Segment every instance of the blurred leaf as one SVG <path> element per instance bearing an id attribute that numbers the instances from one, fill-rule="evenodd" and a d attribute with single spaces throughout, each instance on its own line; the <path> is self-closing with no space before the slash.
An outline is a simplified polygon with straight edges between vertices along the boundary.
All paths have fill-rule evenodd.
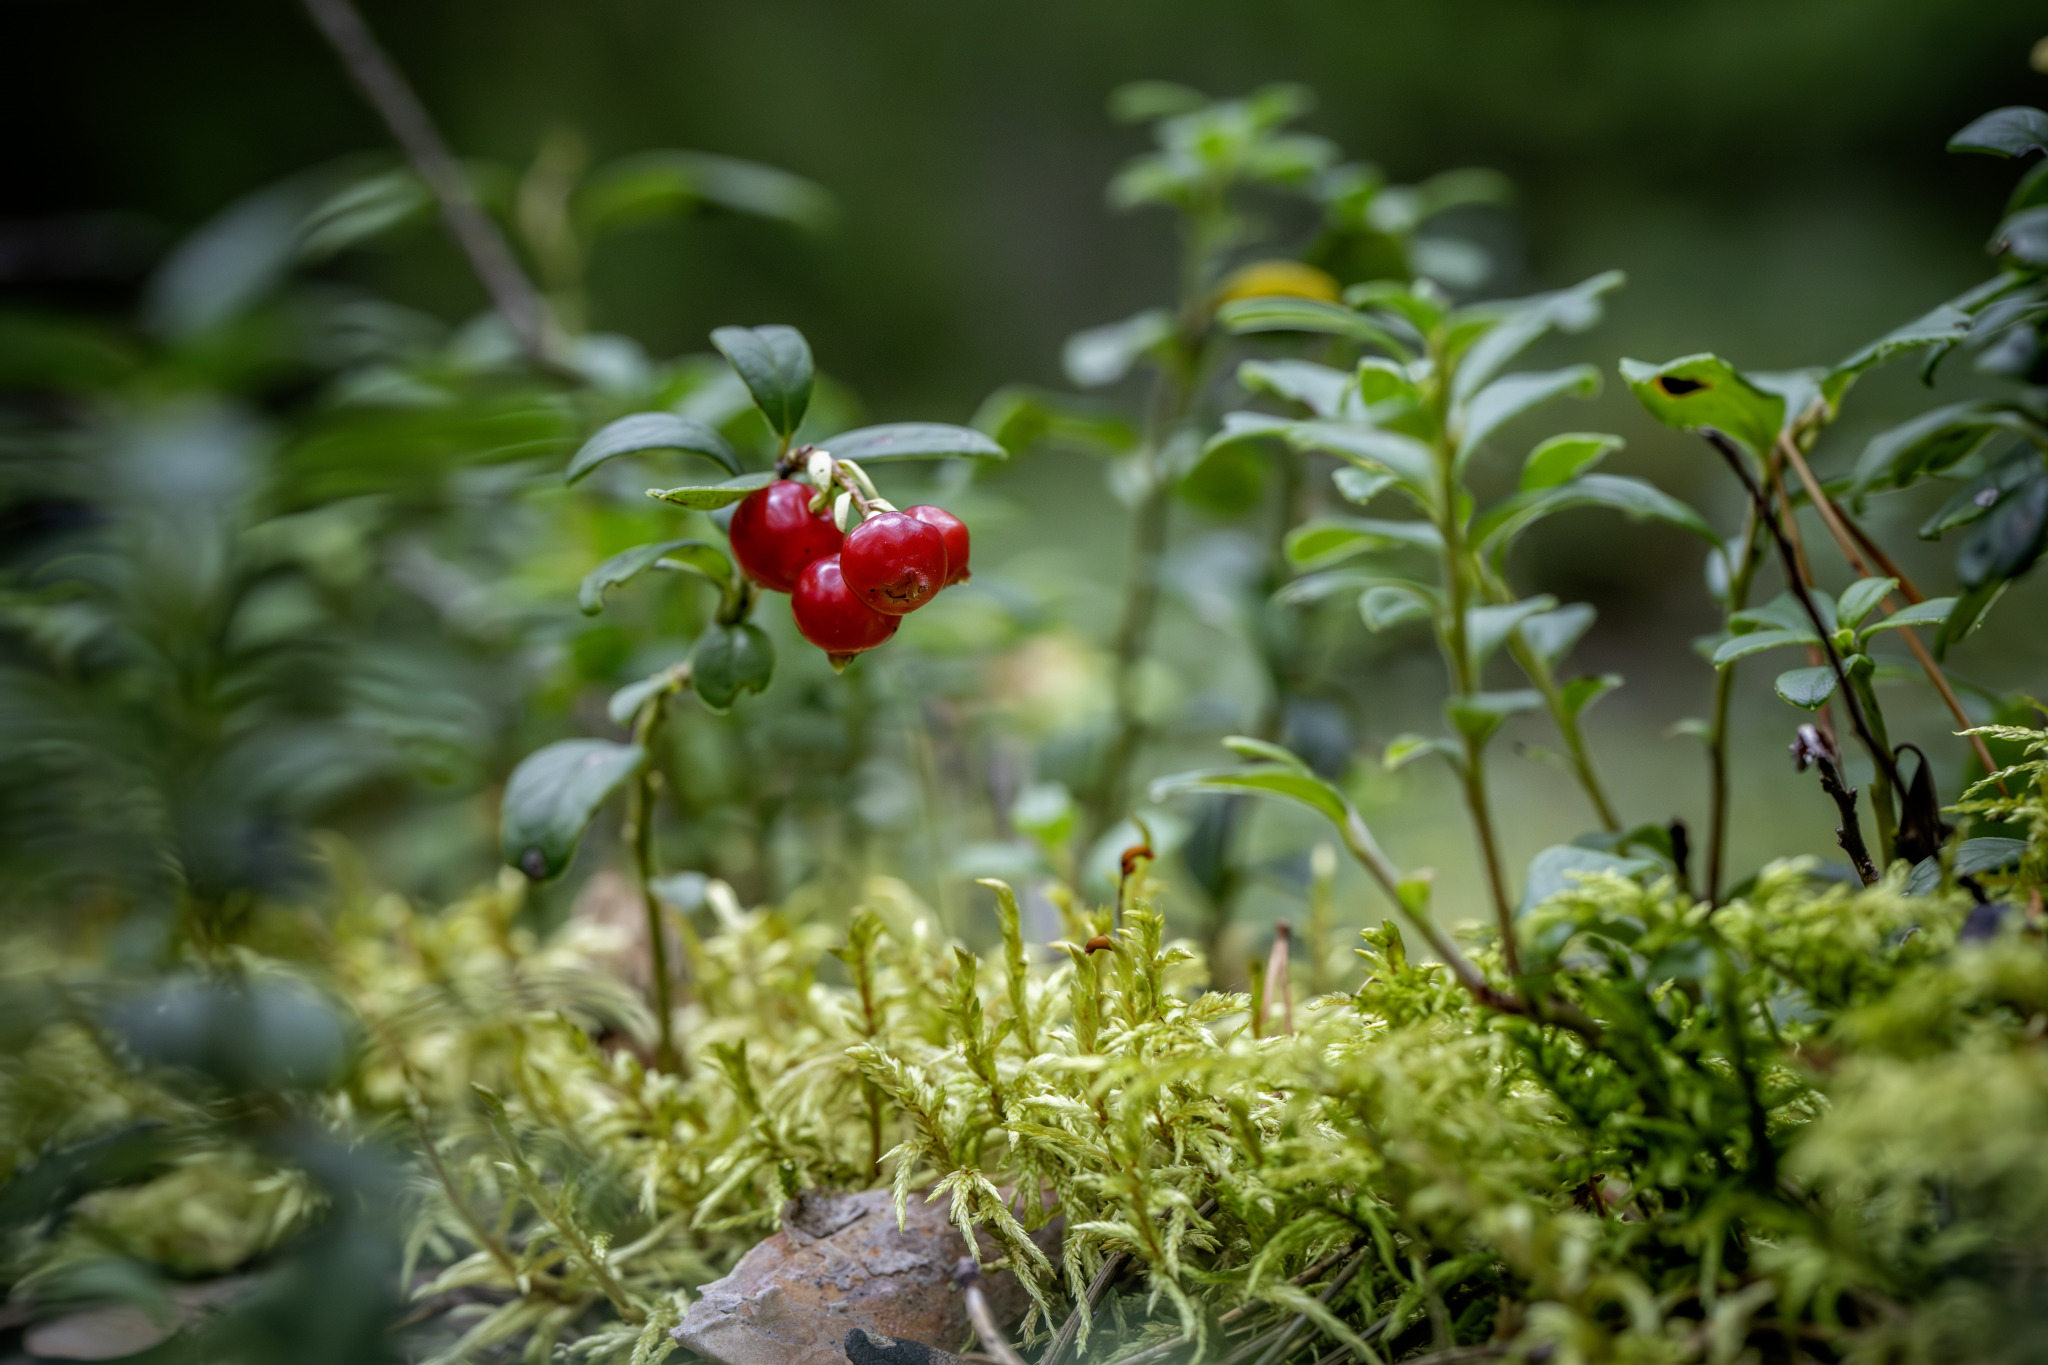
<path id="1" fill-rule="evenodd" d="M 1589 604 L 1577 603 L 1564 606 L 1532 616 L 1520 622 L 1518 629 L 1523 640 L 1547 665 L 1553 668 L 1565 658 L 1596 619 L 1595 609 Z"/>
<path id="2" fill-rule="evenodd" d="M 1433 616 L 1436 609 L 1435 597 L 1418 586 L 1404 583 L 1381 583 L 1367 588 L 1359 598 L 1359 614 L 1367 628 L 1377 633 L 1411 621 L 1426 620 Z"/>
<path id="3" fill-rule="evenodd" d="M 1605 507 L 1625 513 L 1632 520 L 1654 520 L 1680 527 L 1718 546 L 1721 539 L 1696 511 L 1646 482 L 1621 476 L 1589 474 L 1557 486 L 1516 493 L 1492 507 L 1474 521 L 1469 539 L 1481 554 L 1500 560 L 1520 535 L 1538 521 L 1564 511 L 1584 507 Z"/>
<path id="4" fill-rule="evenodd" d="M 401 225 L 426 219 L 434 208 L 431 193 L 412 170 L 400 167 L 376 172 L 348 182 L 309 211 L 300 228 L 299 254 L 302 261 L 319 262 L 380 236 Z"/>
<path id="5" fill-rule="evenodd" d="M 713 622 L 699 637 L 691 653 L 692 686 L 701 700 L 714 711 L 727 711 L 742 690 L 761 694 L 771 682 L 775 664 L 775 652 L 767 634 L 749 621 L 728 625 Z"/>
<path id="6" fill-rule="evenodd" d="M 1607 693 L 1623 685 L 1623 677 L 1613 674 L 1574 678 L 1560 689 L 1560 706 L 1566 717 L 1575 719 Z"/>
<path id="7" fill-rule="evenodd" d="M 1497 380 L 1475 394 L 1466 406 L 1464 427 L 1458 447 L 1458 459 L 1464 462 L 1475 448 L 1502 425 L 1535 408 L 1564 396 L 1593 397 L 1600 391 L 1600 374 L 1593 366 L 1581 364 L 1546 373 L 1512 374 Z"/>
<path id="8" fill-rule="evenodd" d="M 2048 152 L 2048 114 L 2039 109 L 2022 106 L 2008 106 L 1979 117 L 1953 136 L 1947 145 L 1950 152 L 1974 152 L 2009 158 L 2023 156 L 2031 151 Z"/>
<path id="9" fill-rule="evenodd" d="M 592 570 L 582 580 L 578 594 L 579 607 L 585 615 L 595 615 L 603 611 L 604 595 L 609 589 L 625 584 L 666 556 L 685 549 L 693 551 L 688 562 L 723 586 L 731 582 L 731 565 L 721 551 L 706 542 L 688 538 L 635 546 L 612 556 Z"/>
<path id="10" fill-rule="evenodd" d="M 1334 368 L 1302 360 L 1253 361 L 1242 362 L 1237 371 L 1237 382 L 1248 391 L 1262 393 L 1306 407 L 1318 417 L 1331 418 L 1348 415 L 1345 411 L 1347 398 L 1356 392 L 1355 376 Z"/>
<path id="11" fill-rule="evenodd" d="M 1468 607 L 1465 616 L 1466 647 L 1475 675 L 1482 673 L 1487 662 L 1517 628 L 1528 619 L 1549 612 L 1558 605 L 1556 599 L 1547 594 L 1512 603 Z"/>
<path id="12" fill-rule="evenodd" d="M 1820 382 L 1820 392 L 1831 413 L 1838 410 L 1842 398 L 1857 379 L 1870 369 L 1910 352 L 1931 348 L 1945 350 L 1960 341 L 1971 328 L 1971 315 L 1945 302 L 1921 317 L 1898 328 L 1860 349 L 1831 369 Z"/>
<path id="13" fill-rule="evenodd" d="M 1771 448 L 1787 419 L 1784 399 L 1763 390 L 1717 355 L 1697 354 L 1657 365 L 1625 359 L 1620 362 L 1621 373 L 1640 402 L 1660 423 L 1691 432 L 1710 426 L 1724 432 L 1760 456 Z"/>
<path id="14" fill-rule="evenodd" d="M 1199 91 L 1181 84 L 1160 80 L 1142 80 L 1118 86 L 1110 95 L 1109 112 L 1114 120 L 1127 124 L 1144 122 L 1189 113 L 1202 108 L 1209 103 L 1208 97 Z"/>
<path id="15" fill-rule="evenodd" d="M 1957 555 L 1957 575 L 1966 589 L 2016 577 L 2032 565 L 2042 552 L 2044 533 L 2048 533 L 2048 472 L 2036 472 L 2015 490 L 2002 494 Z"/>
<path id="16" fill-rule="evenodd" d="M 1510 715 L 1537 709 L 1543 706 L 1542 693 L 1525 689 L 1499 692 L 1481 692 L 1451 696 L 1445 704 L 1445 713 L 1453 728 L 1476 744 L 1484 744 Z"/>
<path id="17" fill-rule="evenodd" d="M 551 744 L 526 757 L 508 779 L 500 814 L 500 849 L 503 859 L 535 881 L 550 880 L 565 871 L 583 834 L 604 802 L 645 767 L 649 756 L 642 746 L 579 738 Z"/>
<path id="18" fill-rule="evenodd" d="M 1626 444 L 1620 436 L 1592 433 L 1567 433 L 1552 437 L 1535 446 L 1525 461 L 1519 485 L 1523 491 L 1535 491 L 1563 484 L 1598 463 L 1606 454 Z"/>
<path id="19" fill-rule="evenodd" d="M 573 485 L 603 463 L 623 455 L 658 450 L 674 450 L 709 458 L 737 476 L 741 471 L 738 457 L 724 437 L 701 421 L 671 413 L 649 412 L 625 416 L 604 426 L 577 451 L 565 473 L 565 481 Z"/>
<path id="20" fill-rule="evenodd" d="M 714 346 L 727 358 L 746 386 L 773 431 L 786 439 L 798 428 L 809 405 L 816 375 L 809 345 L 797 329 L 783 325 L 768 325 L 754 328 L 720 327 L 710 335 Z"/>
<path id="21" fill-rule="evenodd" d="M 1789 670 L 1778 675 L 1774 682 L 1774 690 L 1785 701 L 1807 710 L 1817 710 L 1831 698 L 1837 689 L 1839 680 L 1832 665 L 1819 665 Z"/>
<path id="22" fill-rule="evenodd" d="M 236 202 L 186 237 L 154 273 L 147 287 L 143 313 L 152 329 L 180 341 L 206 332 L 255 303 L 283 280 L 299 254 L 302 224 L 325 196 L 327 178 L 317 174 L 285 180 Z"/>
<path id="23" fill-rule="evenodd" d="M 831 227 L 838 211 L 831 195 L 813 182 L 783 170 L 760 163 L 695 151 L 656 148 L 623 157 L 592 171 L 574 192 L 573 211 L 580 229 L 589 237 L 642 223 L 686 215 L 705 205 L 785 222 L 813 232 Z"/>
<path id="24" fill-rule="evenodd" d="M 710 511 L 736 503 L 775 480 L 773 471 L 760 471 L 708 486 L 685 486 L 663 490 L 647 490 L 647 496 L 695 510 Z"/>
<path id="25" fill-rule="evenodd" d="M 2003 405 L 1972 400 L 1935 408 L 1878 434 L 1869 441 L 1857 463 L 1849 495 L 1859 499 L 1874 486 L 1905 487 L 1924 475 L 1942 472 L 1974 454 L 2002 432 L 2026 433 L 2031 427 L 2024 415 Z"/>
<path id="26" fill-rule="evenodd" d="M 1365 505 L 1395 481 L 1391 474 L 1370 471 L 1359 467 L 1346 465 L 1333 470 L 1331 476 L 1332 482 L 1342 496 L 1356 504 Z"/>
<path id="27" fill-rule="evenodd" d="M 1389 742 L 1384 751 L 1381 762 L 1383 769 L 1390 772 L 1397 771 L 1423 756 L 1433 754 L 1443 757 L 1455 768 L 1462 762 L 1462 755 L 1456 746 L 1447 740 L 1414 734 L 1403 734 Z"/>
<path id="28" fill-rule="evenodd" d="M 1154 801 L 1163 801 L 1175 795 L 1194 792 L 1245 793 L 1276 797 L 1309 808 L 1342 827 L 1352 815 L 1349 803 L 1336 789 L 1295 760 L 1291 763 L 1263 763 L 1240 768 L 1189 772 L 1156 779 L 1149 790 Z"/>
<path id="29" fill-rule="evenodd" d="M 1319 451 L 1336 455 L 1373 472 L 1389 474 L 1423 507 L 1432 508 L 1435 502 L 1435 456 L 1429 447 L 1413 437 L 1356 422 L 1311 421 L 1290 423 L 1272 430 L 1298 449 Z"/>
<path id="30" fill-rule="evenodd" d="M 53 390 L 67 392 L 90 392 L 110 388 L 138 369 L 139 359 L 129 344 L 111 327 L 80 319 L 13 311 L 0 313 L 0 386 L 21 391 Z"/>
<path id="31" fill-rule="evenodd" d="M 1602 298 L 1625 283 L 1625 274 L 1610 270 L 1566 289 L 1506 303 L 1482 305 L 1460 311 L 1458 331 L 1474 335 L 1457 359 L 1452 385 L 1452 402 L 1463 405 L 1529 345 L 1552 330 L 1578 334 L 1596 324 L 1602 315 Z"/>
<path id="32" fill-rule="evenodd" d="M 2039 268 L 2048 267 L 2048 205 L 2023 209 L 2005 218 L 1996 229 L 1991 245 L 1993 253 L 2029 267 Z"/>
<path id="33" fill-rule="evenodd" d="M 1812 635 L 1812 623 L 1799 599 L 1789 591 L 1784 591 L 1765 603 L 1735 612 L 1730 616 L 1730 624 L 1738 631 L 1751 628 L 1766 627 L 1802 634 Z M 1837 627 L 1834 601 L 1823 589 L 1809 589 L 1807 593 L 1830 633 Z"/>
<path id="34" fill-rule="evenodd" d="M 1524 890 L 1516 914 L 1525 914 L 1552 897 L 1570 890 L 1587 875 L 1609 873 L 1626 878 L 1640 877 L 1658 871 L 1660 864 L 1650 859 L 1624 857 L 1611 852 L 1574 845 L 1553 845 L 1540 851 L 1532 860 L 1525 875 Z"/>
<path id="35" fill-rule="evenodd" d="M 1167 310 L 1151 308 L 1124 320 L 1080 331 L 1067 338 L 1062 351 L 1063 370 L 1072 384 L 1080 388 L 1105 387 L 1124 378 L 1140 358 L 1152 352 L 1173 335 L 1173 317 Z"/>
<path id="36" fill-rule="evenodd" d="M 607 701 L 607 717 L 620 728 L 630 729 L 637 715 L 650 699 L 658 695 L 678 691 L 682 683 L 682 675 L 678 667 L 671 666 L 616 690 Z"/>
<path id="37" fill-rule="evenodd" d="M 971 424 L 1007 451 L 1022 452 L 1039 444 L 1075 449 L 1096 457 L 1127 453 L 1137 445 L 1137 432 L 1125 417 L 1113 411 L 1095 409 L 1068 395 L 1052 394 L 1019 385 L 1001 388 L 982 403 Z"/>
<path id="38" fill-rule="evenodd" d="M 1339 336 L 1379 347 L 1402 358 L 1413 354 L 1413 347 L 1373 319 L 1340 304 L 1283 296 L 1237 300 L 1225 304 L 1217 311 L 1218 320 L 1233 333 L 1304 332 Z"/>
<path id="39" fill-rule="evenodd" d="M 1409 548 L 1440 552 L 1443 542 L 1435 527 L 1424 521 L 1395 521 L 1350 517 L 1317 519 L 1292 529 L 1285 538 L 1285 553 L 1291 562 L 1302 568 L 1321 568 L 1362 553 L 1374 553 L 1392 549 Z"/>
<path id="40" fill-rule="evenodd" d="M 907 422 L 858 428 L 814 443 L 837 458 L 864 463 L 882 461 L 950 457 L 1004 459 L 1009 452 L 989 436 L 974 428 L 940 423 Z"/>

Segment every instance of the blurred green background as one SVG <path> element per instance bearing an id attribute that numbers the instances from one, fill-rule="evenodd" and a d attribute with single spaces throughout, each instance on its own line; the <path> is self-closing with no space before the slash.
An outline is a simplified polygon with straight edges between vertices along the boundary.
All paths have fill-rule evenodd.
<path id="1" fill-rule="evenodd" d="M 1061 388 L 1059 344 L 1076 329 L 1124 317 L 1172 290 L 1172 227 L 1163 214 L 1112 214 L 1101 186 L 1143 139 L 1104 116 L 1107 92 L 1135 78 L 1167 77 L 1225 96 L 1277 79 L 1306 83 L 1320 99 L 1305 125 L 1407 182 L 1453 166 L 1493 166 L 1513 179 L 1518 202 L 1469 224 L 1500 263 L 1487 294 L 1529 293 L 1619 266 L 1631 279 L 1602 326 L 1545 352 L 1600 364 L 1710 349 L 1755 369 L 1826 363 L 1986 274 L 1982 242 L 2010 185 L 2010 168 L 1943 152 L 1947 135 L 1989 107 L 2048 99 L 2027 58 L 2045 20 L 2026 0 L 1812 0 L 1659 6 L 1567 0 L 1478 3 L 875 3 L 478 0 L 363 7 L 460 154 L 523 167 L 551 140 L 601 160 L 647 147 L 687 147 L 756 159 L 813 178 L 838 200 L 837 225 L 822 235 L 731 215 L 653 224 L 606 241 L 590 261 L 591 327 L 634 337 L 655 355 L 700 352 L 713 325 L 796 323 L 868 419 L 968 420 L 986 394 L 1014 380 Z M 10 5 L 0 87 L 11 137 L 0 195 L 0 278 L 14 306 L 127 319 L 149 266 L 183 233 L 265 184 L 387 141 L 294 3 L 225 0 L 194 6 L 40 1 Z M 1713 626 L 1695 546 L 1661 530 L 1587 518 L 1554 523 L 1520 554 L 1518 581 L 1601 610 L 1579 665 L 1627 674 L 1631 685 L 1593 714 L 1593 742 L 1633 818 L 1703 820 L 1703 764 L 1672 722 L 1703 711 L 1712 677 L 1686 643 Z M 994 473 L 973 493 L 978 567 L 992 582 L 1049 583 L 1083 634 L 1106 635 L 1122 568 L 1123 514 L 1087 460 L 1046 454 Z M 438 894 L 488 870 L 493 784 L 532 736 L 575 729 L 559 691 L 547 721 L 474 721 L 478 765 L 392 830 L 375 801 L 352 811 L 377 877 Z M 1758 673 L 1743 688 L 1734 865 L 1832 845 L 1830 808 L 1779 756 L 1794 721 Z M 1355 638 L 1343 661 L 1356 753 L 1431 722 L 1441 684 L 1422 636 Z M 1361 777 L 1383 835 L 1409 865 L 1436 864 L 1449 905 L 1479 904 L 1449 778 L 1417 768 L 1386 777 Z M 1606 396 L 1551 423 L 1629 436 L 1616 467 L 1651 478 L 1729 523 L 1739 503 L 1699 446 L 1650 424 L 1611 379 Z M 422 223 L 389 250 L 339 260 L 327 276 L 459 323 L 483 297 L 435 225 Z M 1191 610 L 1172 611 L 1161 644 L 1203 738 L 1150 754 L 1148 772 L 1210 760 L 1243 671 L 1241 657 Z M 1588 823 L 1563 775 L 1544 763 L 1506 760 L 1498 778 L 1510 867 Z M 2019 646 L 1959 655 L 1957 669 L 1994 690 L 2042 686 L 2041 586 L 2031 584 L 1999 608 Z M 1871 431 L 1924 405 L 1911 373 L 1884 373 L 1820 451 L 1838 469 Z M 1920 506 L 1873 513 L 1872 527 L 1929 579 L 1946 584 L 1950 549 L 1912 543 Z M 928 897 L 959 896 L 965 872 L 913 839 L 904 872 Z M 1908 686 L 1893 728 L 1937 740 L 1951 724 Z M 1310 830 L 1283 812 L 1260 813 L 1259 844 L 1298 853 Z M 917 691 L 921 676 L 876 655 L 877 688 Z M 1287 911 L 1286 877 L 1245 907 L 1252 921 Z M 1212 528 L 1182 512 L 1175 543 L 1199 548 Z M 774 696 L 833 684 L 788 668 Z M 1959 745 L 1941 749 L 1945 794 L 1962 771 Z M 397 646 L 397 629 L 370 618 L 360 639 Z M 274 412 L 305 398 L 286 386 L 257 395 Z M 869 796 L 887 808 L 889 779 L 868 773 Z"/>

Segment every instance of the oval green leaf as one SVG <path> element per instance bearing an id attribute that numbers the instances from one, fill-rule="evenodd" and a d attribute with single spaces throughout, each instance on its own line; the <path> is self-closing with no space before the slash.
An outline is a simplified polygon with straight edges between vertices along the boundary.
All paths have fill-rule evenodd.
<path id="1" fill-rule="evenodd" d="M 648 412 L 623 417 L 603 427 L 578 450 L 565 472 L 565 481 L 573 485 L 603 463 L 623 455 L 654 451 L 678 451 L 711 459 L 735 476 L 742 471 L 737 455 L 717 431 L 702 421 L 672 413 Z"/>
<path id="2" fill-rule="evenodd" d="M 565 870 L 582 835 L 606 799 L 639 773 L 649 759 L 642 746 L 580 738 L 551 744 L 525 758 L 511 774 L 501 808 L 500 847 L 504 860 L 537 882 L 552 879 Z"/>
<path id="3" fill-rule="evenodd" d="M 694 510 L 711 511 L 733 504 L 774 481 L 775 475 L 768 471 L 759 471 L 709 486 L 685 486 L 664 490 L 648 489 L 647 496 Z"/>
<path id="4" fill-rule="evenodd" d="M 1817 710 L 1833 696 L 1838 686 L 1838 677 L 1829 664 L 1789 670 L 1778 675 L 1774 682 L 1774 689 L 1781 698 L 1794 705 L 1809 710 Z"/>
<path id="5" fill-rule="evenodd" d="M 797 429 L 808 407 L 815 377 L 814 364 L 808 343 L 797 329 L 783 325 L 768 325 L 754 328 L 722 327 L 710 334 L 714 346 L 722 353 L 740 376 L 773 431 L 786 438 Z"/>
<path id="6" fill-rule="evenodd" d="M 1007 451 L 989 435 L 970 427 L 949 424 L 912 422 L 870 426 L 849 431 L 815 444 L 838 458 L 864 463 L 883 461 L 934 458 L 1007 459 Z"/>

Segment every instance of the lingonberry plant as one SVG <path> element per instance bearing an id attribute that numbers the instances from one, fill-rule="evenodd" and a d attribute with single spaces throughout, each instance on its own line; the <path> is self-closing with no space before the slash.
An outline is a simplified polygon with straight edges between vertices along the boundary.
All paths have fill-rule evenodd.
<path id="1" fill-rule="evenodd" d="M 776 442 L 769 470 L 747 473 L 728 439 L 703 421 L 670 411 L 628 415 L 601 428 L 572 457 L 565 476 L 572 485 L 621 457 L 677 452 L 714 465 L 732 477 L 716 483 L 649 490 L 649 496 L 699 514 L 731 507 L 727 550 L 700 537 L 636 545 L 611 557 L 585 576 L 579 596 L 585 612 L 603 611 L 606 593 L 652 571 L 671 571 L 709 580 L 720 591 L 716 616 L 692 645 L 689 658 L 618 690 L 607 707 L 611 722 L 630 731 L 630 741 L 570 739 L 544 747 L 521 762 L 507 782 L 500 822 L 500 846 L 506 860 L 536 882 L 559 877 L 598 811 L 616 792 L 631 788 L 626 826 L 651 944 L 659 1062 L 672 1068 L 682 1061 L 673 1036 L 674 1006 L 653 825 L 659 786 L 652 757 L 662 740 L 666 706 L 686 690 L 713 710 L 727 710 L 744 694 L 765 692 L 776 662 L 770 637 L 749 619 L 759 602 L 757 587 L 790 594 L 797 629 L 839 668 L 890 639 L 903 617 L 967 574 L 967 528 L 940 508 L 920 507 L 923 519 L 898 511 L 881 496 L 860 462 L 1004 457 L 1003 449 L 979 430 L 937 423 L 902 423 L 860 428 L 815 442 L 798 442 L 816 378 L 809 344 L 794 327 L 717 329 L 711 339 L 739 377 Z"/>

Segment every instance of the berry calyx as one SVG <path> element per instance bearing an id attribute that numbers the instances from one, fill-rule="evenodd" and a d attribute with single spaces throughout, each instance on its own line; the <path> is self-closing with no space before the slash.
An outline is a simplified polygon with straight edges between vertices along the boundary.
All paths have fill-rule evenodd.
<path id="1" fill-rule="evenodd" d="M 806 640 L 827 652 L 838 666 L 847 658 L 885 643 L 898 629 L 900 618 L 872 610 L 847 587 L 842 574 L 842 556 L 834 554 L 814 561 L 802 572 L 791 599 L 796 625 Z"/>
<path id="2" fill-rule="evenodd" d="M 941 534 L 946 548 L 948 569 L 945 586 L 965 581 L 970 577 L 969 568 L 970 538 L 968 529 L 963 522 L 945 509 L 931 505 L 918 505 L 905 509 L 905 514 L 938 530 Z"/>
<path id="3" fill-rule="evenodd" d="M 846 586 L 873 610 L 892 616 L 902 616 L 924 605 L 946 585 L 948 565 L 945 539 L 940 530 L 902 512 L 889 511 L 870 518 L 847 534 L 839 556 Z"/>
<path id="4" fill-rule="evenodd" d="M 741 570 L 755 582 L 774 591 L 793 592 L 802 574 L 813 563 L 840 550 L 844 537 L 828 513 L 812 513 L 809 506 L 814 490 L 794 480 L 781 479 L 749 495 L 737 505 L 729 527 L 731 547 Z"/>

